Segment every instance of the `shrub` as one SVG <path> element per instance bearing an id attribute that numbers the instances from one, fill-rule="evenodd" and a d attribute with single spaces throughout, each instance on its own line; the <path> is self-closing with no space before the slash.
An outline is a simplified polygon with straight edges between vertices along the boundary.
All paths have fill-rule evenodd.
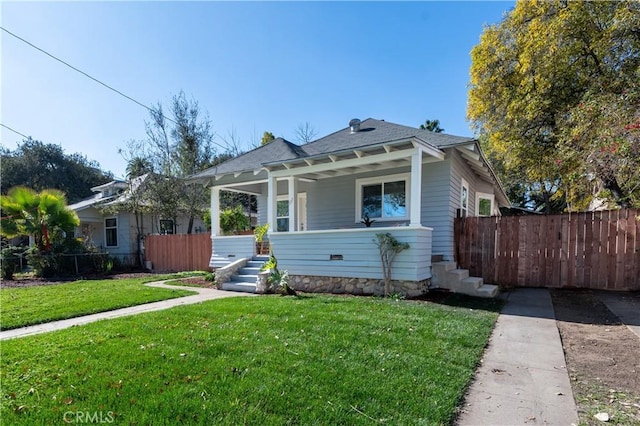
<path id="1" fill-rule="evenodd" d="M 224 234 L 231 234 L 246 230 L 250 227 L 250 223 L 249 218 L 245 215 L 242 206 L 238 205 L 234 207 L 225 210 L 220 213 L 220 226 Z"/>
<path id="2" fill-rule="evenodd" d="M 15 272 L 19 270 L 20 264 L 20 257 L 25 249 L 23 248 L 11 245 L 2 248 L 1 253 L 1 264 L 0 266 L 2 279 L 7 280 L 12 280 Z"/>
<path id="3" fill-rule="evenodd" d="M 59 273 L 62 258 L 61 254 L 41 251 L 36 246 L 30 248 L 27 254 L 27 259 L 29 266 L 31 266 L 36 276 L 48 278 L 54 276 Z"/>

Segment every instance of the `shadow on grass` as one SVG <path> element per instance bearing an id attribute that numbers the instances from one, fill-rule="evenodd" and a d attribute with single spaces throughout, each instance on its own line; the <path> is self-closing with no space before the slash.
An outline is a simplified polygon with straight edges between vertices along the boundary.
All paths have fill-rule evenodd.
<path id="1" fill-rule="evenodd" d="M 504 304 L 504 300 L 497 298 L 481 298 L 439 290 L 432 290 L 420 297 L 411 299 L 414 300 L 420 300 L 443 305 L 462 308 L 495 312 L 500 312 Z"/>
<path id="2" fill-rule="evenodd" d="M 426 294 L 417 297 L 407 298 L 406 301 L 421 302 L 428 302 L 443 305 L 468 309 L 481 310 L 499 313 L 504 305 L 504 300 L 500 298 L 491 299 L 475 297 L 439 290 L 431 290 Z M 299 300 L 322 299 L 318 302 L 327 304 L 338 303 L 340 299 L 351 298 L 370 298 L 382 300 L 386 298 L 381 296 L 342 294 L 316 293 L 304 293 L 298 292 L 297 296 L 279 296 Z M 392 300 L 392 297 L 388 297 L 387 300 Z"/>

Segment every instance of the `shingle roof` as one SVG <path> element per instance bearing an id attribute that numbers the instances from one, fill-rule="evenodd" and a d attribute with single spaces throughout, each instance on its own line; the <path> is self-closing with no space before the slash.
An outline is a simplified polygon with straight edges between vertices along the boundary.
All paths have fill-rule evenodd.
<path id="1" fill-rule="evenodd" d="M 265 164 L 282 161 L 292 160 L 324 154 L 329 154 L 347 149 L 354 149 L 391 142 L 416 138 L 427 144 L 437 148 L 444 148 L 471 143 L 475 141 L 473 138 L 457 136 L 434 132 L 369 118 L 360 123 L 360 131 L 352 135 L 349 126 L 326 136 L 301 146 L 292 143 L 282 138 L 278 138 L 271 142 L 230 160 L 192 176 L 193 179 L 204 178 L 225 174 L 257 170 Z"/>
<path id="2" fill-rule="evenodd" d="M 474 142 L 472 138 L 449 135 L 441 133 L 435 133 L 430 131 L 369 118 L 360 123 L 360 131 L 352 134 L 349 126 L 303 146 L 304 150 L 311 155 L 326 154 L 347 149 L 353 149 L 395 141 L 416 138 L 436 148 L 442 148 Z"/>
<path id="3" fill-rule="evenodd" d="M 279 137 L 267 144 L 259 147 L 239 156 L 213 167 L 192 176 L 193 179 L 215 176 L 216 175 L 248 171 L 256 170 L 261 168 L 263 164 L 276 161 L 284 161 L 309 156 L 302 147 Z"/>

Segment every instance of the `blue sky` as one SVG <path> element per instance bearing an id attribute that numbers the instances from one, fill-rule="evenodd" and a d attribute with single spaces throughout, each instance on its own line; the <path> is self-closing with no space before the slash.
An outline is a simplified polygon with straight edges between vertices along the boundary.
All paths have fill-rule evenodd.
<path id="1" fill-rule="evenodd" d="M 234 131 L 242 149 L 250 149 L 266 130 L 296 143 L 295 130 L 298 125 L 309 121 L 320 137 L 347 126 L 349 119 L 371 117 L 416 127 L 427 119 L 439 119 L 447 134 L 473 135 L 465 118 L 471 49 L 477 44 L 484 25 L 498 23 L 515 2 L 186 2 L 1 2 L 1 26 L 146 105 L 166 104 L 180 91 L 199 102 L 201 110 L 207 112 L 220 143 Z M 131 140 L 144 139 L 148 111 L 81 75 L 1 31 L 1 123 L 46 143 L 60 144 L 67 153 L 79 152 L 100 163 L 102 168 L 122 177 L 127 163 L 117 152 Z M 13 150 L 23 137 L 2 128 L 2 145 Z"/>

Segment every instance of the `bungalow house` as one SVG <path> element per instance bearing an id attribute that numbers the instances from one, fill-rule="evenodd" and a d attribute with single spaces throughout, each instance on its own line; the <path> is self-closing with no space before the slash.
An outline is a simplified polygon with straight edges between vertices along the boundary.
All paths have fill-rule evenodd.
<path id="1" fill-rule="evenodd" d="M 457 269 L 454 260 L 454 220 L 456 216 L 499 215 L 499 207 L 509 205 L 509 200 L 475 139 L 442 134 L 370 118 L 363 121 L 352 119 L 347 127 L 307 144 L 297 145 L 280 138 L 191 177 L 211 188 L 211 207 L 213 252 L 210 266 L 220 268 L 218 276 L 229 280 L 222 288 L 255 291 L 256 260 L 253 236 L 222 236 L 218 227 L 220 191 L 237 191 L 255 195 L 257 199 L 259 223 L 269 223 L 268 238 L 280 269 L 289 271 L 291 285 L 298 290 L 360 294 L 379 294 L 383 292 L 381 260 L 374 240 L 377 233 L 391 233 L 398 241 L 409 243 L 409 248 L 398 255 L 392 266 L 393 291 L 413 296 L 426 292 L 429 286 L 439 286 L 466 293 L 492 297 L 498 288 L 483 283 L 481 278 L 469 277 L 467 271 Z M 223 272 L 230 268 L 235 270 L 231 273 Z"/>
<path id="2" fill-rule="evenodd" d="M 101 251 L 118 258 L 125 263 L 134 264 L 138 250 L 137 236 L 139 228 L 143 237 L 149 234 L 158 234 L 187 233 L 188 218 L 184 216 L 179 216 L 175 223 L 169 219 L 165 220 L 154 215 L 146 213 L 138 216 L 137 221 L 134 212 L 126 209 L 118 208 L 118 204 L 126 205 L 132 194 L 139 190 L 147 179 L 148 175 L 143 175 L 128 182 L 116 180 L 91 188 L 95 194 L 91 197 L 69 206 L 71 210 L 75 211 L 80 220 L 80 224 L 76 229 L 76 237 L 81 237 L 89 244 Z M 207 227 L 200 218 L 195 218 L 193 232 L 207 232 Z"/>

